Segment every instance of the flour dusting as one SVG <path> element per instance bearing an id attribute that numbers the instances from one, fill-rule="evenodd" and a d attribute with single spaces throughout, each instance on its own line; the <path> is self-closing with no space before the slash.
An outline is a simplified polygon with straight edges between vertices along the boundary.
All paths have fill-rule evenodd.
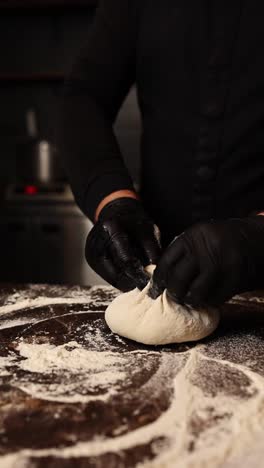
<path id="1" fill-rule="evenodd" d="M 34 400 L 30 407 L 34 408 L 35 402 L 54 404 L 54 419 L 59 421 L 61 408 L 68 404 L 69 411 L 80 406 L 81 413 L 97 402 L 106 414 L 111 410 L 113 415 L 121 408 L 120 415 L 110 435 L 95 432 L 89 439 L 70 439 L 56 446 L 50 444 L 43 448 L 19 448 L 0 457 L 0 468 L 30 468 L 36 466 L 39 459 L 50 457 L 63 465 L 63 459 L 78 467 L 78 460 L 93 457 L 97 467 L 106 466 L 100 457 L 113 455 L 122 457 L 119 466 L 125 467 L 123 460 L 127 451 L 135 454 L 139 446 L 148 446 L 152 455 L 151 460 L 147 457 L 134 465 L 143 468 L 218 468 L 243 466 L 244 454 L 250 459 L 250 448 L 264 437 L 264 373 L 255 371 L 256 362 L 264 361 L 264 345 L 261 349 L 261 340 L 253 335 L 233 335 L 179 350 L 128 347 L 126 340 L 109 335 L 102 319 L 105 307 L 109 301 L 106 291 L 113 298 L 117 293 L 112 289 L 92 288 L 86 295 L 76 289 L 65 297 L 57 296 L 54 288 L 52 297 L 37 296 L 38 288 L 31 288 L 30 297 L 13 294 L 0 309 L 0 329 L 10 332 L 15 327 L 27 326 L 25 336 L 17 335 L 11 349 L 0 357 L 0 379 L 19 393 L 19 404 L 29 396 Z M 67 321 L 58 324 L 59 335 L 63 342 L 55 341 L 59 338 L 50 334 L 49 321 L 63 318 L 86 316 L 87 320 L 79 320 L 77 329 L 71 326 L 66 330 Z M 258 460 L 254 460 L 254 468 L 261 468 L 264 450 L 258 442 Z M 155 418 L 149 419 L 149 415 L 167 399 L 168 405 L 162 408 Z M 136 417 L 134 426 L 128 431 L 129 420 Z M 88 321 L 95 312 L 102 318 Z M 0 412 L 9 407 L 3 401 Z M 46 308 L 46 315 L 39 311 L 41 307 Z M 58 311 L 55 307 L 64 307 Z M 34 308 L 39 308 L 35 315 Z"/>
<path id="2" fill-rule="evenodd" d="M 84 403 L 97 399 L 106 400 L 117 391 L 118 383 L 124 379 L 126 375 L 123 370 L 129 363 L 127 358 L 110 352 L 92 351 L 88 351 L 76 342 L 72 341 L 60 346 L 55 346 L 48 344 L 33 344 L 20 342 L 18 348 L 20 355 L 25 359 L 19 362 L 19 368 L 31 373 L 46 374 L 52 374 L 58 378 L 62 377 L 57 384 L 51 383 L 47 385 L 35 383 L 28 378 L 18 387 L 33 397 L 47 400 L 73 403 L 80 402 Z M 99 390 L 107 392 L 102 395 L 93 396 L 92 393 Z M 87 388 L 90 391 L 85 395 Z M 72 376 L 76 376 L 75 380 Z"/>

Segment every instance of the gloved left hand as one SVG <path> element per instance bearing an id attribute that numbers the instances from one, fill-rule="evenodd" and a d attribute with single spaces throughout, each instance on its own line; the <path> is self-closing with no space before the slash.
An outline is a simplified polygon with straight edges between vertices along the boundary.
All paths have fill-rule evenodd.
<path id="1" fill-rule="evenodd" d="M 130 198 L 120 198 L 114 200 L 106 205 L 100 213 L 99 218 L 90 232 L 86 242 L 86 258 L 90 266 L 102 277 L 108 282 L 119 289 L 125 292 L 135 288 L 143 289 L 149 281 L 149 277 L 144 268 L 146 266 L 150 264 L 155 264 L 160 256 L 161 250 L 159 240 L 159 230 L 145 211 L 140 201 Z"/>
<path id="2" fill-rule="evenodd" d="M 153 297 L 157 297 L 166 287 L 171 297 L 177 302 L 188 304 L 198 307 L 205 305 L 215 305 L 223 303 L 237 293 L 264 288 L 264 216 L 253 216 L 246 218 L 234 218 L 222 221 L 213 221 L 194 225 L 173 241 L 165 251 L 159 261 L 153 277 L 153 284 L 149 294 Z"/>

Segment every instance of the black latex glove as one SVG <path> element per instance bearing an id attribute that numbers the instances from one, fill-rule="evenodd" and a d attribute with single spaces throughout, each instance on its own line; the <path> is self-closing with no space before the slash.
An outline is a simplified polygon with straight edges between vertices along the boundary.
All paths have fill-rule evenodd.
<path id="1" fill-rule="evenodd" d="M 248 218 L 238 219 L 231 219 L 223 221 L 214 221 L 195 225 L 187 230 L 170 244 L 163 254 L 154 273 L 153 284 L 150 294 L 154 298 L 166 288 L 173 299 L 177 302 L 193 305 L 198 307 L 204 305 L 215 305 L 223 303 L 235 294 L 264 287 L 264 216 L 253 216 Z"/>
<path id="2" fill-rule="evenodd" d="M 108 282 L 122 291 L 128 291 L 136 287 L 142 290 L 150 279 L 144 270 L 144 267 L 150 264 L 156 263 L 160 255 L 159 233 L 158 229 L 147 215 L 139 201 L 131 198 L 121 198 L 111 202 L 105 206 L 101 212 L 98 220 L 88 236 L 86 244 L 86 258 L 90 266 L 102 277 Z"/>

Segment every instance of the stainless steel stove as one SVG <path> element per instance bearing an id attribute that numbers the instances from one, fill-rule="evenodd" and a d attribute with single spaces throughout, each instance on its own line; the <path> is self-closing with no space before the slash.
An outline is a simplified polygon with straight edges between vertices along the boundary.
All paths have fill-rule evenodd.
<path id="1" fill-rule="evenodd" d="M 4 200 L 1 211 L 0 224 L 0 252 L 1 256 L 0 281 L 32 282 L 36 283 L 79 284 L 83 285 L 104 283 L 88 266 L 84 256 L 84 248 L 86 237 L 91 227 L 91 222 L 83 215 L 75 204 L 71 190 L 67 183 L 25 183 L 11 184 L 6 188 Z"/>

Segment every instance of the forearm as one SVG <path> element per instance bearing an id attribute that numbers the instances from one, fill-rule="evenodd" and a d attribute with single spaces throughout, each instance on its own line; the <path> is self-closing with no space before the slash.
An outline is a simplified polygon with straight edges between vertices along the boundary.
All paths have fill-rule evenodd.
<path id="1" fill-rule="evenodd" d="M 133 191 L 133 184 L 124 163 L 113 129 L 113 125 L 118 112 L 124 99 L 135 80 L 135 58 L 136 10 L 135 3 L 127 0 L 102 0 L 99 4 L 94 22 L 90 30 L 87 43 L 67 75 L 62 104 L 59 133 L 60 148 L 76 200 L 83 211 L 93 220 L 98 206 L 104 198 L 117 191 L 124 190 Z"/>
<path id="2" fill-rule="evenodd" d="M 95 221 L 97 221 L 101 212 L 106 205 L 111 202 L 117 199 L 124 198 L 132 198 L 138 200 L 139 196 L 133 191 L 129 190 L 121 190 L 114 192 L 104 198 L 99 204 L 96 210 L 95 215 Z"/>
<path id="3" fill-rule="evenodd" d="M 111 122 L 109 121 L 103 108 L 94 101 L 93 97 L 87 96 L 78 96 L 74 95 L 64 97 L 62 112 L 62 137 L 61 147 L 63 151 L 65 165 L 69 178 L 77 203 L 83 211 L 90 219 L 94 220 L 95 211 L 101 201 L 106 197 L 112 193 L 119 190 L 133 190 L 133 184 L 123 161 L 121 153 L 113 131 Z"/>

